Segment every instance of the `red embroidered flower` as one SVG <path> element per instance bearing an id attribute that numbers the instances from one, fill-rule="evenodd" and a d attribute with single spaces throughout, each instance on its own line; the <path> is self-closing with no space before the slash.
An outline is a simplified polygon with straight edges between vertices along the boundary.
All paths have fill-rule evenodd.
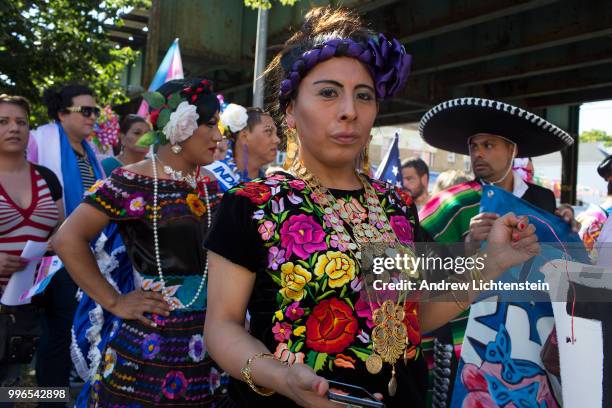
<path id="1" fill-rule="evenodd" d="M 324 300 L 314 307 L 306 323 L 306 345 L 311 349 L 315 351 L 327 353 L 337 353 L 343 351 L 354 341 L 358 326 L 357 321 L 350 306 L 345 302 L 335 298 Z"/>
<path id="2" fill-rule="evenodd" d="M 236 195 L 244 196 L 250 199 L 253 203 L 257 205 L 261 205 L 270 199 L 271 195 L 271 191 L 269 187 L 263 184 L 258 183 L 254 182 L 247 182 L 240 188 L 236 190 Z"/>
<path id="3" fill-rule="evenodd" d="M 410 206 L 412 205 L 413 201 L 412 197 L 410 193 L 404 190 L 397 188 L 395 190 L 405 205 Z"/>
<path id="4" fill-rule="evenodd" d="M 403 216 L 390 216 L 390 225 L 395 233 L 400 243 L 405 244 L 409 244 L 413 242 L 414 235 L 412 226 L 407 219 Z"/>
<path id="5" fill-rule="evenodd" d="M 407 302 L 404 306 L 405 315 L 404 322 L 406 326 L 407 330 L 407 335 L 410 345 L 415 346 L 421 343 L 421 335 L 419 326 L 418 315 L 418 302 Z"/>

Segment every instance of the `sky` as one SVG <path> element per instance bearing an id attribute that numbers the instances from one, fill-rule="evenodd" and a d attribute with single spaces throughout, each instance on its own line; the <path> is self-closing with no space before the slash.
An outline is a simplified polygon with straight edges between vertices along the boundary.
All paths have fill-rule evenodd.
<path id="1" fill-rule="evenodd" d="M 612 100 L 606 101 L 587 103 L 581 105 L 580 110 L 579 129 L 579 133 L 593 129 L 603 130 L 612 135 Z"/>

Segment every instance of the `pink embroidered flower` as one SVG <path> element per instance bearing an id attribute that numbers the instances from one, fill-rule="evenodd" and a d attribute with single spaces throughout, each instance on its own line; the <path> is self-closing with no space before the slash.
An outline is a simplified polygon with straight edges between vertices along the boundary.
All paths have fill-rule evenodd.
<path id="1" fill-rule="evenodd" d="M 306 185 L 305 184 L 302 180 L 290 180 L 287 184 L 291 187 L 295 189 L 300 191 L 304 189 Z"/>
<path id="2" fill-rule="evenodd" d="M 305 355 L 301 352 L 295 353 L 290 351 L 287 344 L 283 342 L 278 344 L 274 354 L 275 358 L 282 362 L 286 362 L 291 365 L 297 363 L 304 363 L 304 359 Z"/>
<path id="3" fill-rule="evenodd" d="M 303 316 L 304 315 L 304 311 L 303 309 L 299 307 L 299 302 L 294 302 L 286 309 L 285 314 L 286 317 L 292 320 L 296 320 Z"/>
<path id="4" fill-rule="evenodd" d="M 379 181 L 373 180 L 371 183 L 372 187 L 379 193 L 385 193 L 386 191 L 385 187 Z"/>
<path id="5" fill-rule="evenodd" d="M 162 384 L 162 392 L 168 399 L 173 400 L 181 398 L 186 391 L 188 386 L 188 382 L 184 375 L 181 371 L 169 371 L 166 375 Z"/>
<path id="6" fill-rule="evenodd" d="M 273 328 L 272 329 L 273 334 L 274 332 L 274 337 L 276 341 L 282 342 L 290 339 L 291 333 L 292 332 L 291 325 L 285 322 L 281 323 L 277 322 Z"/>
<path id="7" fill-rule="evenodd" d="M 372 309 L 375 308 L 375 305 L 369 302 L 368 297 L 366 291 L 362 291 L 359 296 L 358 300 L 355 304 L 355 311 L 358 317 L 366 319 L 366 324 L 368 328 L 372 328 L 375 326 L 372 319 Z"/>
<path id="8" fill-rule="evenodd" d="M 145 210 L 146 203 L 143 196 L 139 194 L 134 194 L 129 196 L 127 200 L 128 203 L 127 208 L 127 213 L 131 216 L 140 216 L 144 214 Z"/>
<path id="9" fill-rule="evenodd" d="M 264 241 L 268 241 L 270 238 L 274 236 L 276 225 L 274 222 L 267 220 L 264 223 L 259 226 L 258 231 L 261 235 L 261 236 Z"/>
<path id="10" fill-rule="evenodd" d="M 332 248 L 338 248 L 340 241 L 340 239 L 338 235 L 337 234 L 333 234 L 330 238 L 330 243 L 329 243 Z"/>
<path id="11" fill-rule="evenodd" d="M 284 249 L 280 249 L 277 247 L 270 247 L 268 254 L 268 267 L 273 270 L 277 270 L 281 264 L 283 264 L 286 260 L 284 256 L 286 252 Z"/>
<path id="12" fill-rule="evenodd" d="M 390 220 L 390 224 L 398 239 L 402 244 L 408 244 L 412 242 L 414 236 L 412 227 L 406 217 L 400 216 L 391 216 Z"/>
<path id="13" fill-rule="evenodd" d="M 281 245 L 287 252 L 286 256 L 288 260 L 294 254 L 302 259 L 307 259 L 309 255 L 317 251 L 321 251 L 327 249 L 325 241 L 325 234 L 321 226 L 316 222 L 312 216 L 304 214 L 294 215 L 285 221 L 280 231 Z"/>
<path id="14" fill-rule="evenodd" d="M 346 202 L 342 199 L 338 200 L 338 204 L 344 207 L 344 209 L 348 214 L 349 219 L 355 224 L 359 224 L 367 219 L 367 215 L 366 211 L 356 198 L 352 197 L 350 201 Z"/>

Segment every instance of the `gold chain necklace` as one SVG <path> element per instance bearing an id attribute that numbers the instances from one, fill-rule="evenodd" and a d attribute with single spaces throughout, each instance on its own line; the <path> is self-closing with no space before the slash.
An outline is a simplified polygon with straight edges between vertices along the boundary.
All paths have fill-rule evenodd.
<path id="1" fill-rule="evenodd" d="M 340 238 L 359 263 L 361 259 L 361 245 L 366 244 L 380 243 L 394 247 L 402 246 L 391 227 L 388 219 L 372 186 L 363 174 L 357 174 L 364 187 L 368 213 L 368 218 L 371 222 L 354 223 L 346 212 L 327 188 L 323 187 L 319 180 L 303 166 L 302 162 L 296 159 L 291 169 L 292 173 L 306 183 L 309 188 L 315 195 L 316 201 L 324 215 L 324 219 L 329 222 Z M 371 331 L 373 348 L 371 355 L 366 359 L 366 369 L 372 374 L 378 374 L 382 369 L 384 361 L 392 366 L 392 375 L 388 385 L 388 392 L 390 396 L 394 396 L 397 390 L 395 364 L 402 356 L 406 359 L 408 341 L 407 328 L 404 322 L 405 314 L 405 296 L 402 304 L 399 294 L 396 303 L 391 300 L 386 300 L 382 304 L 377 300 L 379 307 L 372 311 L 372 301 L 370 293 L 366 290 L 375 328 Z M 355 237 L 350 235 L 345 225 L 352 225 L 352 230 Z M 381 229 L 374 228 L 372 222 Z"/>

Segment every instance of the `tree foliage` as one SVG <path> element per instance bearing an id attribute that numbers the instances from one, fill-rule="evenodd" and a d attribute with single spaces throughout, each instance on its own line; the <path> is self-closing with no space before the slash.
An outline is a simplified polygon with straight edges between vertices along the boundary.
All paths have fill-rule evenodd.
<path id="1" fill-rule="evenodd" d="M 612 146 L 612 135 L 607 134 L 606 132 L 602 130 L 593 129 L 588 131 L 583 131 L 580 135 L 580 139 L 579 137 L 580 142 L 603 142 L 606 147 Z"/>
<path id="2" fill-rule="evenodd" d="M 126 97 L 120 83 L 120 77 L 125 66 L 133 62 L 137 54 L 130 48 L 116 48 L 116 44 L 109 40 L 105 25 L 122 25 L 120 15 L 131 7 L 150 7 L 150 0 L 0 0 L 0 91 L 25 96 L 33 102 L 35 122 L 46 122 L 46 113 L 40 102 L 43 88 L 67 82 L 87 82 L 96 92 L 100 104 L 119 103 L 125 101 Z"/>
<path id="3" fill-rule="evenodd" d="M 270 9 L 272 6 L 272 0 L 244 0 L 244 4 L 248 7 L 255 9 L 260 9 L 258 8 L 266 9 Z M 293 6 L 298 0 L 277 0 L 281 5 L 286 6 Z"/>

